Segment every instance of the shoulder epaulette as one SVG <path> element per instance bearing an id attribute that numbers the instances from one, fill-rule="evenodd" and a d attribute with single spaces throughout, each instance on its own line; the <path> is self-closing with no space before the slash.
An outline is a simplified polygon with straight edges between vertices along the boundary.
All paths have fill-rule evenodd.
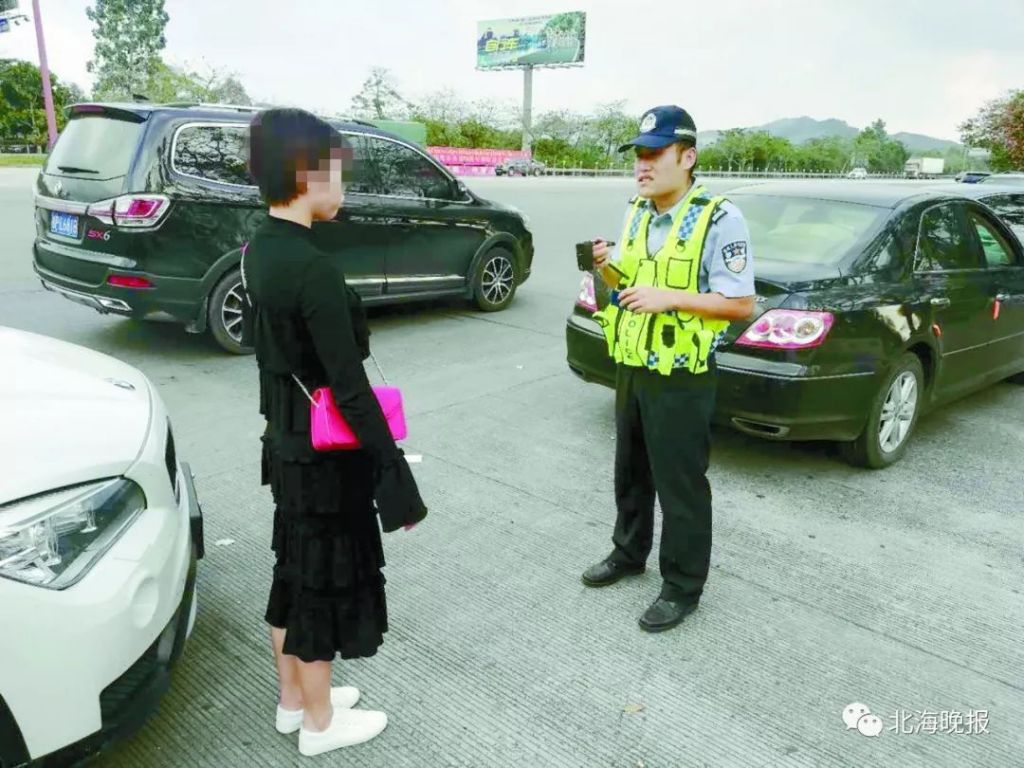
<path id="1" fill-rule="evenodd" d="M 716 224 L 729 213 L 724 209 L 721 203 L 726 201 L 721 201 L 714 212 L 711 217 L 711 223 Z"/>

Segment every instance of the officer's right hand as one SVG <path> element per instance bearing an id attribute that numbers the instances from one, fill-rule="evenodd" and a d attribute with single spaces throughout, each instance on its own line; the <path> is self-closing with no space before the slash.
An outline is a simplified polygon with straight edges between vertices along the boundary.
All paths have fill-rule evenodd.
<path id="1" fill-rule="evenodd" d="M 599 270 L 603 270 L 609 265 L 609 261 L 611 250 L 607 243 L 603 240 L 599 239 L 595 239 L 593 249 L 593 263 L 595 268 Z"/>

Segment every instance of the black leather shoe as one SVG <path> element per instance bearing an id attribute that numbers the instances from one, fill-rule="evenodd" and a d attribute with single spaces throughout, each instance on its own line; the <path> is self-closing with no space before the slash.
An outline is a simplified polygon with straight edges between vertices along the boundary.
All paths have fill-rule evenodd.
<path id="1" fill-rule="evenodd" d="M 696 610 L 699 605 L 695 602 L 675 602 L 659 597 L 645 612 L 639 620 L 639 625 L 643 630 L 651 633 L 664 631 L 673 628 L 683 621 L 685 617 Z"/>
<path id="2" fill-rule="evenodd" d="M 627 576 L 643 574 L 645 570 L 645 566 L 635 566 L 622 564 L 610 559 L 606 559 L 587 569 L 582 575 L 582 580 L 585 585 L 591 587 L 600 587 L 612 585 Z"/>

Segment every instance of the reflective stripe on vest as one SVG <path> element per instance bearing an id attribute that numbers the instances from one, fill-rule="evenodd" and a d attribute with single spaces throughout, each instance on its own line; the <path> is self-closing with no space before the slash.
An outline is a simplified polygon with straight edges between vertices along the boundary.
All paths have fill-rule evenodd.
<path id="1" fill-rule="evenodd" d="M 631 312 L 611 304 L 593 315 L 604 331 L 610 354 L 616 362 L 635 367 L 646 367 L 667 376 L 680 367 L 698 375 L 706 371 L 715 340 L 729 326 L 729 321 L 708 319 L 687 313 L 671 312 L 652 314 Z M 699 292 L 699 277 L 703 247 L 711 224 L 712 215 L 725 197 L 709 198 L 703 186 L 697 186 L 688 193 L 688 202 L 677 212 L 667 239 L 659 251 L 652 256 L 647 254 L 647 230 L 652 214 L 644 199 L 637 199 L 622 236 L 619 266 L 623 273 L 618 289 L 635 286 L 667 288 L 695 293 Z"/>

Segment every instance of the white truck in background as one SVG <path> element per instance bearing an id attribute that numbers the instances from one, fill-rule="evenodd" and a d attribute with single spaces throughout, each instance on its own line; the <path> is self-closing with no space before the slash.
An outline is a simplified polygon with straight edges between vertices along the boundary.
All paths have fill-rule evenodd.
<path id="1" fill-rule="evenodd" d="M 908 160 L 905 165 L 905 176 L 908 178 L 921 179 L 928 179 L 943 175 L 945 164 L 944 158 L 925 157 L 923 158 L 912 158 Z"/>

